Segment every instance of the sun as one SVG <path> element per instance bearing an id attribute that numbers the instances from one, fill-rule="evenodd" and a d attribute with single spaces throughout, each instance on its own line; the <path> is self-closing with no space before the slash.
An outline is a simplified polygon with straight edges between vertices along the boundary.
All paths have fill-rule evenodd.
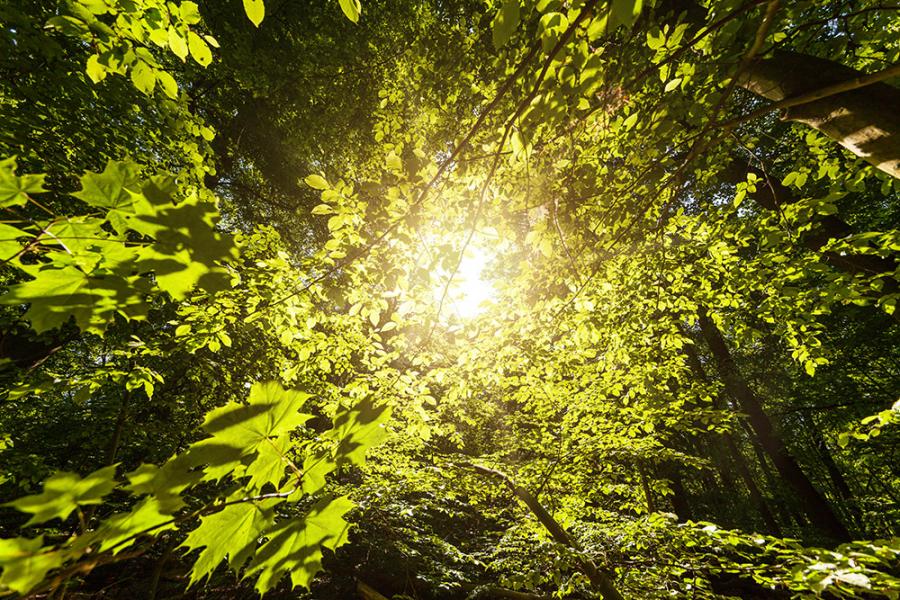
<path id="1" fill-rule="evenodd" d="M 466 248 L 458 269 L 452 279 L 450 286 L 446 288 L 451 272 L 441 271 L 434 290 L 435 300 L 439 303 L 447 289 L 442 310 L 446 317 L 454 316 L 461 320 L 467 320 L 477 317 L 487 309 L 495 298 L 497 291 L 492 280 L 487 276 L 486 271 L 492 259 L 492 253 L 483 241 L 473 238 Z"/>

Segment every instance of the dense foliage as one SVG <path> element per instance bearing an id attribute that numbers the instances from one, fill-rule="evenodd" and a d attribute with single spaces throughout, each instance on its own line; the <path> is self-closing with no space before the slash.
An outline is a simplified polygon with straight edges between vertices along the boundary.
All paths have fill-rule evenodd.
<path id="1" fill-rule="evenodd" d="M 0 597 L 72 597 L 549 598 L 900 598 L 900 270 L 900 8 L 871 0 L 342 0 L 332 1 L 0 0 L 0 382 Z"/>

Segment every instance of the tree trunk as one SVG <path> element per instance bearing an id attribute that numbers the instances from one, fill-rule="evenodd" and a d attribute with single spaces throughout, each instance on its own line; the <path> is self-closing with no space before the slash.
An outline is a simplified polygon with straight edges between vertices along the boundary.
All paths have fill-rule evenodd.
<path id="1" fill-rule="evenodd" d="M 782 533 L 779 525 L 769 507 L 767 502 L 755 482 L 744 457 L 736 443 L 732 434 L 725 435 L 725 441 L 737 469 L 747 488 L 751 498 L 755 505 L 766 526 L 768 533 L 778 537 L 782 537 Z"/>
<path id="2" fill-rule="evenodd" d="M 721 449 L 723 440 L 724 445 L 730 455 L 737 470 L 747 489 L 750 496 L 765 524 L 769 533 L 778 537 L 782 536 L 780 527 L 755 481 L 747 463 L 732 433 L 726 433 L 717 439 L 717 444 Z M 703 381 L 709 380 L 693 346 L 688 344 L 685 349 L 690 368 L 698 378 Z M 721 462 L 723 453 L 716 452 L 716 457 Z M 720 404 L 717 400 L 716 408 L 721 408 Z M 726 470 L 722 469 L 724 481 Z"/>
<path id="3" fill-rule="evenodd" d="M 856 529 L 864 529 L 861 518 L 857 509 L 858 503 L 850 487 L 834 459 L 826 441 L 814 419 L 810 419 L 810 423 L 804 420 L 814 446 L 827 472 L 837 494 L 843 502 L 845 513 L 852 525 L 856 525 Z"/>
<path id="4" fill-rule="evenodd" d="M 624 600 L 623 596 L 618 592 L 609 576 L 598 568 L 590 558 L 584 554 L 578 542 L 568 534 L 565 530 L 528 490 L 518 485 L 507 475 L 494 469 L 475 464 L 468 464 L 472 469 L 483 474 L 499 478 L 507 485 L 516 497 L 524 503 L 538 520 L 551 535 L 555 541 L 577 551 L 582 572 L 587 576 L 593 586 L 597 589 L 604 600 Z"/>
<path id="5" fill-rule="evenodd" d="M 693 520 L 693 514 L 681 474 L 680 470 L 677 465 L 673 465 L 670 475 L 670 479 L 673 493 L 672 500 L 673 511 L 681 522 Z"/>
<path id="6" fill-rule="evenodd" d="M 894 177 L 900 178 L 900 107 L 900 90 L 886 83 L 880 82 L 861 88 L 836 94 L 787 108 L 784 113 L 785 119 L 804 123 L 824 133 L 858 156 Z M 750 64 L 739 78 L 738 84 L 754 93 L 776 102 L 863 76 L 859 71 L 829 60 L 793 52 L 779 51 L 772 58 L 757 60 Z"/>
<path id="7" fill-rule="evenodd" d="M 705 311 L 701 310 L 699 316 L 701 330 L 708 344 L 727 391 L 738 403 L 743 411 L 748 415 L 750 424 L 765 452 L 769 455 L 782 478 L 795 492 L 803 504 L 813 524 L 836 541 L 843 542 L 851 540 L 849 533 L 824 498 L 810 481 L 775 430 L 760 401 L 740 374 L 732 358 L 729 350 L 718 328 L 711 320 Z"/>

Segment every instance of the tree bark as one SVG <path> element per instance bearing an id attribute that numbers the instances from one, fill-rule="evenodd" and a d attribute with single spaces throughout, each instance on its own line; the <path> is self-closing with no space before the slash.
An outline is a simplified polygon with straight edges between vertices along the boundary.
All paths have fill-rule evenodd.
<path id="1" fill-rule="evenodd" d="M 886 83 L 878 82 L 865 87 L 835 94 L 788 108 L 784 112 L 785 119 L 804 123 L 824 133 L 858 156 L 894 177 L 900 178 L 900 107 L 900 90 Z M 829 60 L 789 51 L 778 51 L 772 58 L 757 60 L 748 65 L 738 80 L 739 85 L 754 93 L 776 102 L 780 101 L 845 81 L 864 76 L 861 72 Z"/>
<path id="2" fill-rule="evenodd" d="M 748 416 L 751 427 L 764 450 L 769 455 L 782 478 L 796 493 L 814 525 L 836 541 L 845 542 L 851 539 L 850 534 L 825 499 L 814 486 L 787 448 L 783 441 L 774 428 L 760 401 L 741 375 L 719 330 L 703 309 L 699 315 L 701 331 L 708 344 L 721 376 L 727 393 L 733 397 Z"/>

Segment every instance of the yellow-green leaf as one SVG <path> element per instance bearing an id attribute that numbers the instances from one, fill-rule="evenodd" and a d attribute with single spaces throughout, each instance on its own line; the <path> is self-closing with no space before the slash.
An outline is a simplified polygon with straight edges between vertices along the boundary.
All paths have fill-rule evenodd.
<path id="1" fill-rule="evenodd" d="M 246 14 L 250 21 L 257 27 L 259 27 L 265 16 L 265 6 L 263 0 L 243 0 L 243 6 Z"/>

